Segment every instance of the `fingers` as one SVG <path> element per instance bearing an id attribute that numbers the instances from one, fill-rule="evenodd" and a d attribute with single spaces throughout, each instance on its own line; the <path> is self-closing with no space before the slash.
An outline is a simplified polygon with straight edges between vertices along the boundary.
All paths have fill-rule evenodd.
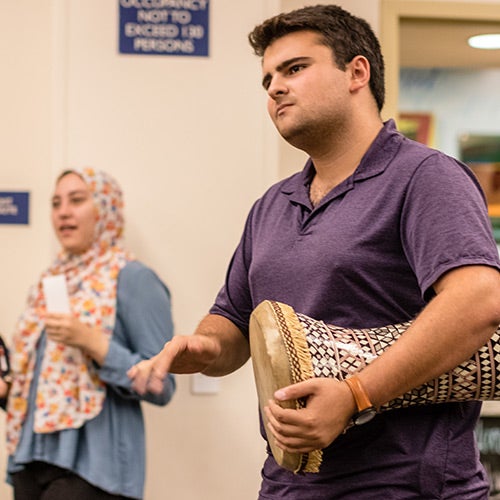
<path id="1" fill-rule="evenodd" d="M 132 368 L 128 370 L 127 375 L 131 381 L 131 385 L 133 390 L 140 394 L 145 394 L 146 390 L 148 375 L 144 376 L 141 371 L 138 363 L 132 367 Z"/>
<path id="2" fill-rule="evenodd" d="M 51 324 L 55 324 L 65 322 L 63 321 L 68 320 L 73 317 L 72 316 L 68 314 L 58 313 L 47 313 L 44 318 L 46 325 L 47 323 Z"/>
<path id="3" fill-rule="evenodd" d="M 326 447 L 344 431 L 354 410 L 353 406 L 352 395 L 347 387 L 342 383 L 333 379 L 323 378 L 315 378 L 280 389 L 275 393 L 276 401 L 270 401 L 268 406 L 264 408 L 268 429 L 272 434 L 278 446 L 286 451 L 295 452 L 307 452 Z M 305 402 L 305 407 L 299 409 L 283 408 L 279 404 L 299 399 Z"/>
<path id="4" fill-rule="evenodd" d="M 311 379 L 299 383 L 282 388 L 275 392 L 274 396 L 277 401 L 285 401 L 295 399 L 306 398 L 311 395 L 315 393 L 317 389 L 317 379 Z"/>
<path id="5" fill-rule="evenodd" d="M 274 401 L 269 401 L 268 406 L 264 408 L 267 420 L 267 425 L 274 438 L 276 445 L 285 451 L 306 453 L 320 448 L 321 444 L 312 421 L 306 409 L 297 410 L 291 409 L 285 409 L 281 407 Z"/>
<path id="6" fill-rule="evenodd" d="M 128 370 L 127 375 L 131 380 L 133 390 L 140 394 L 145 394 L 148 389 L 148 383 L 152 370 L 153 362 L 153 358 L 149 360 L 142 361 L 133 366 Z"/>
<path id="7" fill-rule="evenodd" d="M 57 314 L 53 313 L 51 314 L 47 314 L 45 318 L 45 328 L 48 334 L 52 334 L 61 333 L 63 329 L 69 328 L 70 324 L 70 315 Z"/>
<path id="8" fill-rule="evenodd" d="M 53 340 L 57 340 L 61 336 L 62 330 L 62 325 L 61 325 L 59 320 L 57 319 L 50 319 L 45 321 L 45 330 L 49 338 Z"/>
<path id="9" fill-rule="evenodd" d="M 58 341 L 62 341 L 66 333 L 67 333 L 68 327 L 61 318 L 50 318 L 45 321 L 45 329 L 48 336 L 50 339 Z"/>
<path id="10" fill-rule="evenodd" d="M 171 358 L 167 342 L 161 352 L 148 360 L 143 360 L 132 367 L 127 373 L 132 382 L 132 388 L 138 393 L 142 395 L 149 391 L 157 394 L 162 392 L 163 388 L 163 383 L 169 369 Z"/>
<path id="11" fill-rule="evenodd" d="M 163 350 L 151 359 L 153 361 L 149 375 L 153 383 L 156 381 L 163 381 L 163 380 L 168 372 L 172 363 L 178 352 L 171 340 L 163 346 Z"/>
<path id="12" fill-rule="evenodd" d="M 213 340 L 201 335 L 192 335 L 190 336 L 174 336 L 173 339 L 166 343 L 160 353 L 150 360 L 138 363 L 135 369 L 129 372 L 132 380 L 132 386 L 138 393 L 143 394 L 148 390 L 157 393 L 162 391 L 164 380 L 168 372 L 180 374 L 196 373 L 201 372 L 214 360 L 218 353 L 217 349 L 217 345 Z"/>
<path id="13" fill-rule="evenodd" d="M 158 394 L 162 392 L 164 384 L 164 380 L 166 375 L 166 371 L 159 372 L 154 365 L 147 382 L 147 388 L 150 392 Z"/>

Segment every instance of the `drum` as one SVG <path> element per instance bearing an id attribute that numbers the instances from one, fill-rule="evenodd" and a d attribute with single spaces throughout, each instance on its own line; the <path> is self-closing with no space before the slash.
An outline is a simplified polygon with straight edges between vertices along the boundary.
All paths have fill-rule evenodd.
<path id="1" fill-rule="evenodd" d="M 275 459 L 279 465 L 294 472 L 318 472 L 322 458 L 321 450 L 305 453 L 288 453 L 277 447 L 271 433 L 267 431 L 267 421 L 263 410 L 277 389 L 315 377 L 330 377 L 342 381 L 348 376 L 361 370 L 377 357 L 406 331 L 411 322 L 370 329 L 350 329 L 327 324 L 296 312 L 290 306 L 274 301 L 264 301 L 255 308 L 250 319 L 250 347 L 259 404 L 270 447 Z M 500 400 L 500 329 L 495 332 L 490 341 L 470 358 L 451 371 L 383 405 L 379 411 L 418 405 L 477 400 Z M 295 400 L 280 403 L 283 408 L 304 408 L 304 401 Z"/>

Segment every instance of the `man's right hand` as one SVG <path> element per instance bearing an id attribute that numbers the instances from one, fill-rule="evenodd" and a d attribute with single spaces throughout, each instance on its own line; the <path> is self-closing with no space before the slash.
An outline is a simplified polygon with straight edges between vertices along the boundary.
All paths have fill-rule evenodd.
<path id="1" fill-rule="evenodd" d="M 175 336 L 171 341 L 167 342 L 161 352 L 150 359 L 139 362 L 128 371 L 128 375 L 132 381 L 132 388 L 140 394 L 148 392 L 158 393 L 162 391 L 163 381 L 167 373 L 183 374 L 202 373 L 211 376 L 223 376 L 233 372 L 242 366 L 250 358 L 250 352 L 248 340 L 232 321 L 222 316 L 209 313 L 201 322 L 192 336 Z"/>
<path id="2" fill-rule="evenodd" d="M 147 360 L 143 360 L 132 367 L 127 373 L 132 382 L 133 389 L 140 394 L 148 392 L 161 393 L 163 389 L 163 381 L 168 373 L 187 374 L 202 372 L 219 357 L 221 349 L 220 345 L 214 338 L 203 335 L 192 335 L 190 336 L 174 336 L 172 340 L 166 343 L 162 350 L 155 356 Z"/>

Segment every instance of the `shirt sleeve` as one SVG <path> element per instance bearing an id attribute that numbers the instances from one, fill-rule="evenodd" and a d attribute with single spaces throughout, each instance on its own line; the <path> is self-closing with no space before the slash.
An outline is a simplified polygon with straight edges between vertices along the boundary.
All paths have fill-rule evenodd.
<path id="1" fill-rule="evenodd" d="M 99 369 L 99 377 L 106 383 L 110 389 L 114 390 L 123 397 L 147 401 L 159 405 L 167 405 L 175 390 L 175 378 L 171 373 L 166 377 L 163 392 L 158 395 L 147 393 L 141 396 L 131 389 L 131 381 L 127 375 L 127 371 L 138 362 L 156 355 L 173 336 L 173 325 L 169 290 L 153 271 L 137 261 L 133 261 L 127 264 L 121 271 L 118 278 L 117 293 L 116 322 L 108 353 L 103 365 Z"/>
<path id="2" fill-rule="evenodd" d="M 252 257 L 252 226 L 253 216 L 255 209 L 255 204 L 248 216 L 242 237 L 232 257 L 227 271 L 224 285 L 219 292 L 213 305 L 210 310 L 210 314 L 216 314 L 225 317 L 235 324 L 248 339 L 249 321 L 253 306 L 249 276 Z"/>
<path id="3" fill-rule="evenodd" d="M 454 268 L 466 265 L 484 265 L 499 268 L 498 250 L 495 243 L 483 193 L 477 180 L 467 166 L 443 155 L 435 154 L 427 159 L 416 171 L 408 187 L 405 204 L 402 213 L 402 240 L 408 260 L 417 278 L 424 297 L 428 299 L 433 295 L 432 285 L 446 272 Z"/>

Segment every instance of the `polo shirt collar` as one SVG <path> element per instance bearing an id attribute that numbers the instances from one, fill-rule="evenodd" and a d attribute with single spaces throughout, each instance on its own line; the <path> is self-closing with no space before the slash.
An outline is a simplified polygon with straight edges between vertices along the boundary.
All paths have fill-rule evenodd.
<path id="1" fill-rule="evenodd" d="M 403 138 L 403 136 L 397 131 L 394 120 L 391 119 L 386 122 L 381 130 L 363 157 L 359 165 L 353 174 L 333 190 L 328 197 L 329 200 L 332 196 L 338 196 L 352 189 L 355 183 L 373 177 L 382 173 L 391 162 L 397 151 Z M 315 169 L 311 159 L 309 157 L 302 171 L 285 180 L 281 188 L 281 192 L 290 197 L 290 201 L 306 205 L 310 205 L 308 190 L 315 173 Z"/>

